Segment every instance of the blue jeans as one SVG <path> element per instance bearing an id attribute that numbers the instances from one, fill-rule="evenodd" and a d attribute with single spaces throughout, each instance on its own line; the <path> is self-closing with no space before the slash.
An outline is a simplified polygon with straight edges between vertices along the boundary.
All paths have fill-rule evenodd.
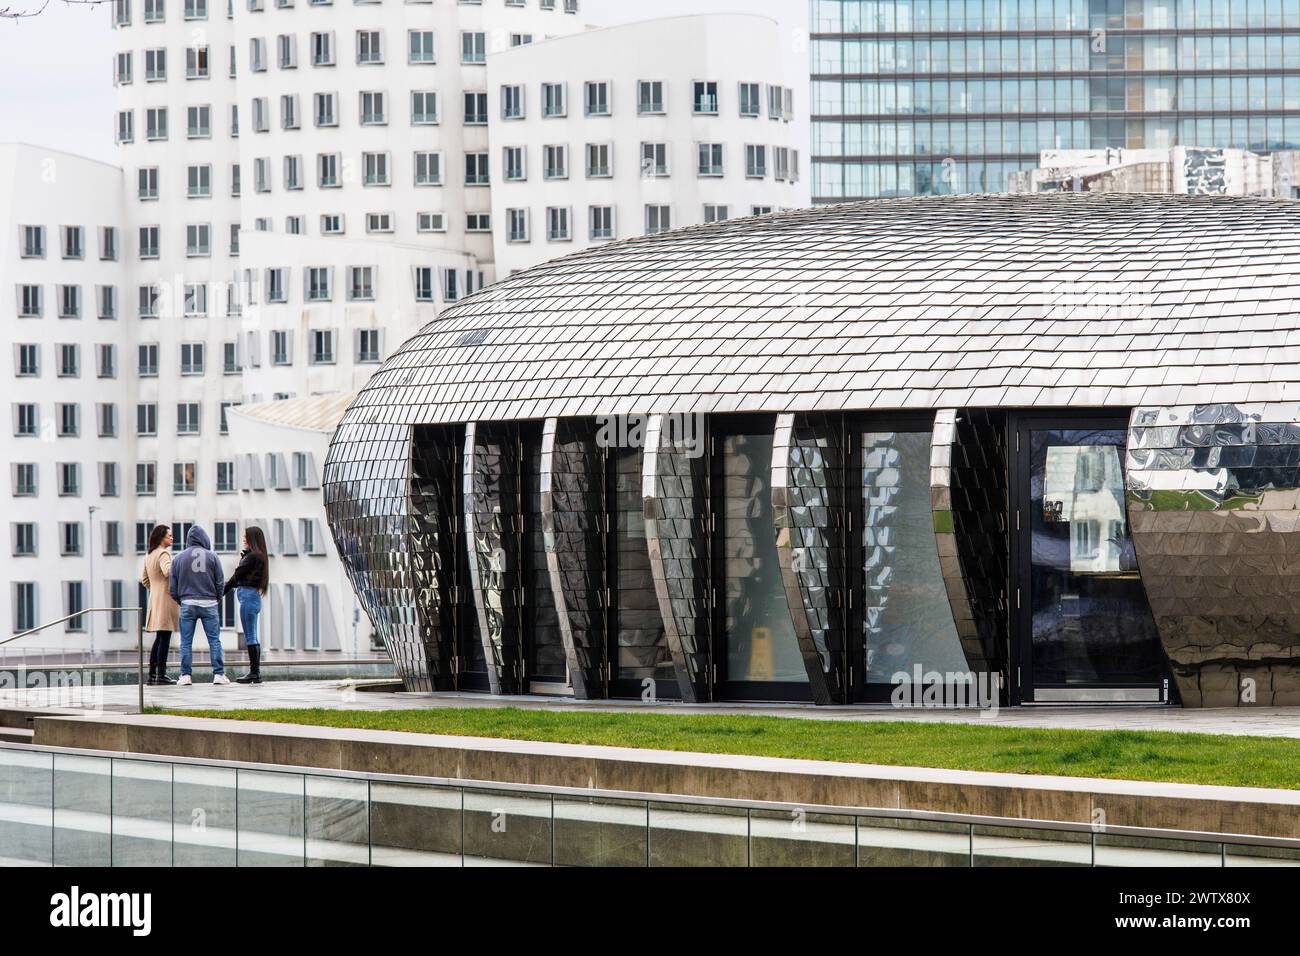
<path id="1" fill-rule="evenodd" d="M 220 636 L 220 619 L 218 606 L 206 607 L 182 603 L 180 611 L 181 675 L 191 675 L 192 667 L 192 645 L 197 624 L 201 621 L 209 646 L 213 676 L 224 674 L 224 659 Z"/>
<path id="2" fill-rule="evenodd" d="M 239 616 L 246 646 L 254 646 L 259 644 L 257 633 L 257 621 L 262 605 L 262 597 L 256 588 L 240 587 L 236 590 L 239 606 Z"/>

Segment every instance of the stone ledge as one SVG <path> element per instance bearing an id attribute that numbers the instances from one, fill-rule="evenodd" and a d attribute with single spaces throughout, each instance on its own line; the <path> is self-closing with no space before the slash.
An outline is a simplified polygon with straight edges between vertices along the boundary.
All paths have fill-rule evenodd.
<path id="1" fill-rule="evenodd" d="M 98 715 L 37 717 L 34 742 L 40 745 L 391 774 L 818 805 L 918 810 L 1014 818 L 1093 823 L 1099 810 L 1109 825 L 1165 828 L 1204 832 L 1300 838 L 1300 791 L 1031 775 L 826 762 L 811 760 L 681 752 L 154 715 Z"/>

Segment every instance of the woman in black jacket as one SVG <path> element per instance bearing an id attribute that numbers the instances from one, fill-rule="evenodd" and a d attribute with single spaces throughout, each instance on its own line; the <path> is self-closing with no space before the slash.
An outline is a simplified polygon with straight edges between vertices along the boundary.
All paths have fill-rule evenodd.
<path id="1" fill-rule="evenodd" d="M 257 526 L 248 526 L 244 532 L 244 547 L 236 570 L 225 583 L 224 594 L 236 589 L 241 624 L 249 657 L 249 672 L 235 681 L 240 684 L 261 683 L 260 670 L 260 645 L 257 632 L 257 620 L 262 604 L 262 598 L 267 592 L 269 584 L 269 558 L 263 533 Z"/>

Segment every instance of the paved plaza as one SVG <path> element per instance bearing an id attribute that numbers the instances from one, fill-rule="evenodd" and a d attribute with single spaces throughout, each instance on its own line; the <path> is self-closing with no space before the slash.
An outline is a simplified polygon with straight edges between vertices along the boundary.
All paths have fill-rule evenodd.
<path id="1" fill-rule="evenodd" d="M 817 720 L 902 721 L 983 724 L 1000 726 L 1092 730 L 1139 730 L 1300 738 L 1300 708 L 1248 707 L 1225 709 L 1189 709 L 1152 705 L 1060 705 L 1005 708 L 990 712 L 944 709 L 900 709 L 885 705 L 832 707 L 792 704 L 700 704 L 588 701 L 557 697 L 492 697 L 478 694 L 388 692 L 361 688 L 385 683 L 347 680 L 274 681 L 255 686 L 212 686 L 205 675 L 189 687 L 146 687 L 146 706 L 182 709 L 309 708 L 366 710 L 461 708 L 518 708 L 563 711 L 765 715 Z M 14 690 L 0 689 L 0 707 L 62 707 L 133 712 L 136 706 L 137 688 L 129 684 L 104 687 Z"/>

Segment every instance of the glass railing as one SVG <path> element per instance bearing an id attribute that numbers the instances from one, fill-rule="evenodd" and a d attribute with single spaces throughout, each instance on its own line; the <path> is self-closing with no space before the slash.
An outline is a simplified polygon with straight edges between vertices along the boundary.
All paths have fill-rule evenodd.
<path id="1" fill-rule="evenodd" d="M 1300 840 L 1021 820 L 859 808 L 815 807 L 648 794 L 511 785 L 134 755 L 0 744 L 0 865 L 157 866 L 847 866 L 1300 866 Z"/>

